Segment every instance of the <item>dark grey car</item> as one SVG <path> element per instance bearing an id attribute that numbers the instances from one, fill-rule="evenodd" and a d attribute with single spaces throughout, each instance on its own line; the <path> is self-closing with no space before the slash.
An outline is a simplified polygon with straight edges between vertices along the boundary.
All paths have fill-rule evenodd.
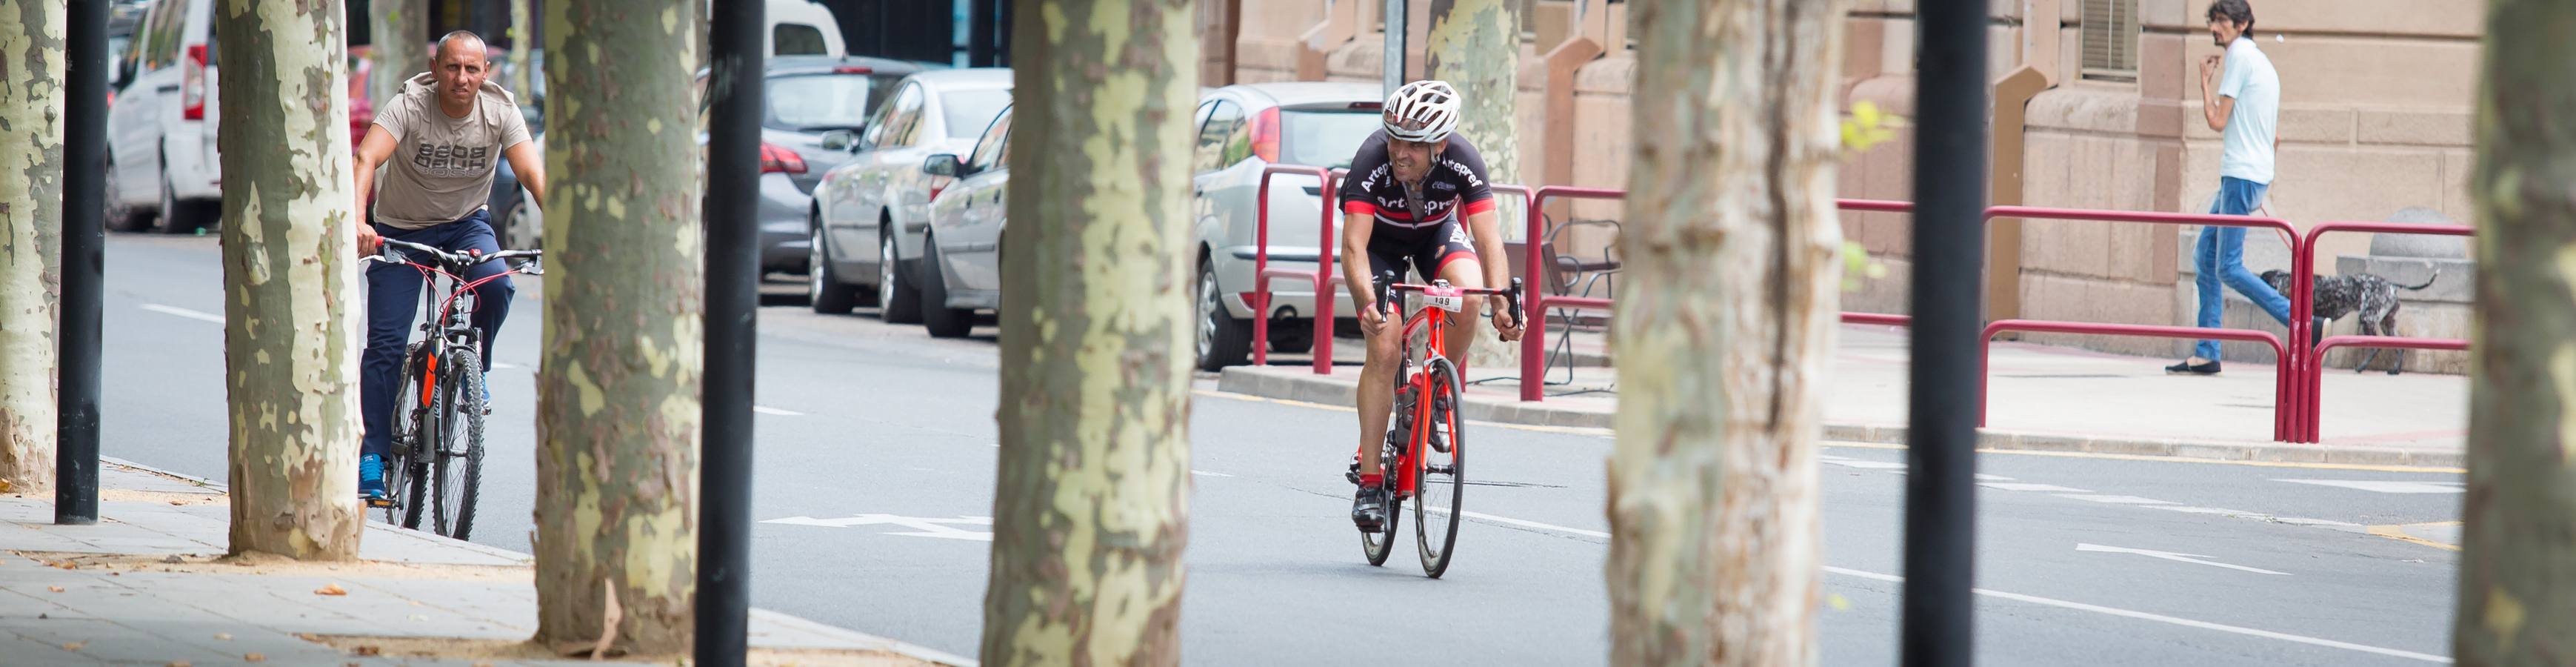
<path id="1" fill-rule="evenodd" d="M 769 59 L 764 73 L 765 112 L 762 119 L 762 172 L 758 213 L 763 271 L 805 273 L 809 251 L 808 214 L 812 207 L 812 193 L 824 174 L 850 157 L 847 146 L 837 141 L 865 129 L 871 116 L 884 104 L 897 81 L 924 68 L 918 63 L 867 57 L 782 56 Z M 707 75 L 702 71 L 698 83 L 702 94 Z"/>

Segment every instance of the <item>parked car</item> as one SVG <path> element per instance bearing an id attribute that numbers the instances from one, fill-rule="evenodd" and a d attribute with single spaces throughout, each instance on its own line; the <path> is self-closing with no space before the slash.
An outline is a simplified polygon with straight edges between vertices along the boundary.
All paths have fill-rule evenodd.
<path id="1" fill-rule="evenodd" d="M 212 25 L 214 0 L 159 0 L 148 6 L 110 86 L 115 95 L 108 119 L 109 151 L 105 195 L 109 226 L 121 230 L 137 228 L 147 219 L 157 231 L 182 232 L 198 229 L 216 217 L 220 202 L 220 164 L 216 144 L 219 109 L 217 51 Z"/>
<path id="2" fill-rule="evenodd" d="M 489 215 L 499 244 L 506 249 L 542 248 L 543 233 L 542 218 L 507 160 L 498 160 L 488 205 Z M 547 88 L 543 70 L 543 49 L 529 49 L 526 65 L 529 69 L 527 90 L 511 90 L 531 133 L 531 140 L 542 154 L 545 129 L 544 100 Z M 491 54 L 493 78 L 508 88 L 515 79 L 515 69 L 521 65 L 514 62 L 508 51 L 495 49 Z"/>
<path id="3" fill-rule="evenodd" d="M 1309 283 L 1273 280 L 1269 314 L 1252 311 L 1260 195 L 1262 170 L 1275 163 L 1346 169 L 1361 143 L 1381 126 L 1382 87 L 1374 83 L 1299 82 L 1231 85 L 1204 96 L 1196 112 L 1194 234 L 1199 251 L 1193 293 L 1196 321 L 1195 360 L 1204 371 L 1246 363 L 1251 343 L 1251 317 L 1271 316 L 1270 335 L 1273 351 L 1299 354 L 1311 348 L 1315 296 Z M 1275 174 L 1266 203 L 1270 209 L 1269 258 L 1273 267 L 1312 270 L 1319 256 L 1316 221 L 1321 212 L 1320 183 L 1313 175 Z M 1346 293 L 1334 291 L 1336 314 L 1347 319 L 1354 312 Z"/>
<path id="4" fill-rule="evenodd" d="M 763 86 L 765 100 L 762 130 L 759 220 L 762 270 L 795 273 L 807 273 L 811 236 L 808 231 L 816 188 L 825 173 L 851 157 L 847 142 L 871 126 L 875 112 L 885 106 L 899 80 L 923 69 L 915 63 L 878 58 L 785 56 L 768 59 Z M 702 112 L 709 107 L 704 93 L 708 74 L 702 71 L 697 82 Z"/>
<path id="5" fill-rule="evenodd" d="M 931 155 L 919 168 L 926 175 L 957 180 L 940 190 L 928 208 L 928 228 L 923 243 L 923 271 L 919 277 L 923 323 L 933 337 L 955 338 L 969 333 L 977 310 L 996 310 L 1001 306 L 1001 235 L 1006 223 L 1010 114 L 1007 106 L 983 133 L 966 159 L 947 153 Z"/>
<path id="6" fill-rule="evenodd" d="M 924 160 L 934 154 L 968 154 L 981 131 L 1010 103 L 1012 76 L 1008 69 L 980 68 L 920 72 L 901 81 L 891 103 L 881 108 L 862 132 L 826 138 L 827 145 L 846 143 L 854 154 L 843 165 L 831 169 L 817 186 L 806 230 L 815 268 L 807 273 L 812 307 L 820 313 L 845 313 L 858 303 L 862 289 L 872 288 L 884 321 L 910 324 L 922 316 L 916 280 L 929 203 L 944 180 L 923 173 Z"/>

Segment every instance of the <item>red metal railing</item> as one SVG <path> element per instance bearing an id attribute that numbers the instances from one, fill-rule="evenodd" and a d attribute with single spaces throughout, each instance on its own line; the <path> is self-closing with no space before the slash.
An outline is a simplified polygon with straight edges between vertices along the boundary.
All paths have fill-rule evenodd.
<path id="1" fill-rule="evenodd" d="M 2295 427 L 2288 442 L 2320 442 L 2319 429 L 2321 418 L 2321 382 L 2324 352 L 2336 346 L 2465 350 L 2467 343 L 2461 340 L 2384 337 L 2339 336 L 2321 342 L 2301 356 L 2304 365 L 2301 381 L 2293 384 L 2295 411 L 2292 421 Z M 2302 243 L 2294 246 L 2292 277 L 2292 323 L 2304 327 L 2313 319 L 2315 259 L 2319 239 L 2327 233 L 2352 232 L 2474 236 L 2474 228 L 2460 225 L 2433 225 L 2375 222 L 2324 222 L 2311 228 Z M 2302 329 L 2293 330 L 2292 340 L 2308 340 Z"/>
<path id="2" fill-rule="evenodd" d="M 1252 309 L 1253 329 L 1252 353 L 1254 365 L 1266 365 L 1269 345 L 1270 281 L 1273 277 L 1300 279 L 1311 285 L 1315 298 L 1313 342 L 1314 370 L 1315 374 L 1330 374 L 1334 301 L 1329 290 L 1341 280 L 1332 270 L 1335 246 L 1334 223 L 1338 210 L 1336 204 L 1337 170 L 1297 165 L 1274 164 L 1264 168 L 1257 188 L 1256 267 Z M 1270 188 L 1274 174 L 1314 175 L 1320 182 L 1320 209 L 1317 240 L 1318 252 L 1316 266 L 1312 271 L 1269 267 Z"/>
<path id="3" fill-rule="evenodd" d="M 2001 320 L 1985 326 L 1979 340 L 1979 409 L 1979 428 L 1986 426 L 1986 383 L 1991 341 L 1994 335 L 2006 331 L 2136 336 L 2182 339 L 2214 339 L 2262 342 L 2271 346 L 2281 358 L 2287 359 L 2287 349 L 2278 337 L 2263 331 L 2232 329 L 2028 320 Z M 2280 400 L 2287 396 L 2276 394 L 2274 440 L 2283 440 L 2289 433 L 2288 416 L 2292 406 Z M 2276 377 L 2289 378 L 2295 366 L 2284 364 L 2277 367 Z M 2285 384 L 2276 380 L 2276 387 Z"/>
<path id="4" fill-rule="evenodd" d="M 1850 199 L 1837 199 L 1837 210 L 1842 211 L 1877 212 L 1912 214 L 1914 209 L 1913 202 L 1883 200 Z M 1911 327 L 1911 315 L 1871 313 L 1842 312 L 1839 321 L 1848 324 L 1870 324 Z"/>
<path id="5" fill-rule="evenodd" d="M 1542 401 L 1544 388 L 1546 312 L 1548 308 L 1583 310 L 1611 310 L 1611 299 L 1549 295 L 1541 285 L 1548 269 L 1544 260 L 1544 203 L 1551 198 L 1624 199 L 1625 190 L 1558 186 L 1546 186 L 1537 189 L 1529 195 L 1524 253 L 1526 257 L 1524 280 L 1523 307 L 1527 322 L 1522 337 L 1520 392 L 1522 401 Z"/>

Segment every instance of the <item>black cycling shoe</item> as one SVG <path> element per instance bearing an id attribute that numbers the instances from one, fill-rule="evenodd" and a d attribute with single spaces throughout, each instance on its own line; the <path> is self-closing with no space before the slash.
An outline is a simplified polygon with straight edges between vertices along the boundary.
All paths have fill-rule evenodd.
<path id="1" fill-rule="evenodd" d="M 1355 485 L 1359 484 L 1361 480 L 1359 472 L 1359 459 L 1356 453 L 1352 457 L 1346 472 L 1346 479 L 1351 483 Z"/>
<path id="2" fill-rule="evenodd" d="M 1353 522 L 1364 532 L 1379 532 L 1384 524 L 1386 514 L 1383 488 L 1371 486 L 1361 486 L 1356 494 L 1352 514 Z"/>
<path id="3" fill-rule="evenodd" d="M 2210 361 L 2196 365 L 2186 361 L 2164 368 L 2165 372 L 2170 375 L 2184 375 L 2213 376 L 2221 373 L 2221 364 L 2217 361 Z"/>

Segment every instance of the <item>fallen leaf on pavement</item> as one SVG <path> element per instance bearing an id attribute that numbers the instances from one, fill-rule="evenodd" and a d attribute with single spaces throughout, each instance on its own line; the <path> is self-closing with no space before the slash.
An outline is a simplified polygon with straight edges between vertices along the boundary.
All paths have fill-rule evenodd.
<path id="1" fill-rule="evenodd" d="M 243 655 L 246 662 L 265 662 L 265 656 L 260 653 L 247 653 Z"/>
<path id="2" fill-rule="evenodd" d="M 60 593 L 65 591 L 64 587 L 58 586 L 49 586 L 48 589 L 51 592 Z"/>
<path id="3" fill-rule="evenodd" d="M 192 662 L 185 660 L 178 660 L 167 663 L 166 667 L 192 667 Z"/>
<path id="4" fill-rule="evenodd" d="M 121 572 L 117 572 L 111 571 L 111 576 L 121 576 Z"/>
<path id="5" fill-rule="evenodd" d="M 79 566 L 75 563 L 69 562 L 55 563 L 55 567 L 66 570 L 76 570 Z"/>
<path id="6" fill-rule="evenodd" d="M 337 596 L 347 595 L 347 591 L 341 587 L 335 584 L 326 584 L 325 586 L 313 592 L 318 595 Z"/>
<path id="7" fill-rule="evenodd" d="M 162 559 L 162 563 L 175 564 L 183 563 L 185 561 L 180 555 L 172 554 Z"/>
<path id="8" fill-rule="evenodd" d="M 360 656 L 376 656 L 381 655 L 381 648 L 373 645 L 361 645 L 354 648 L 353 653 Z"/>
<path id="9" fill-rule="evenodd" d="M 228 641 L 233 639 L 232 635 L 228 633 L 218 633 L 213 636 L 215 640 L 224 640 Z"/>
<path id="10" fill-rule="evenodd" d="M 68 651 L 79 651 L 85 647 L 85 642 L 70 642 L 61 645 L 63 650 Z"/>
<path id="11" fill-rule="evenodd" d="M 176 506 L 184 505 L 184 501 L 178 500 L 171 500 L 167 502 L 171 505 Z"/>

